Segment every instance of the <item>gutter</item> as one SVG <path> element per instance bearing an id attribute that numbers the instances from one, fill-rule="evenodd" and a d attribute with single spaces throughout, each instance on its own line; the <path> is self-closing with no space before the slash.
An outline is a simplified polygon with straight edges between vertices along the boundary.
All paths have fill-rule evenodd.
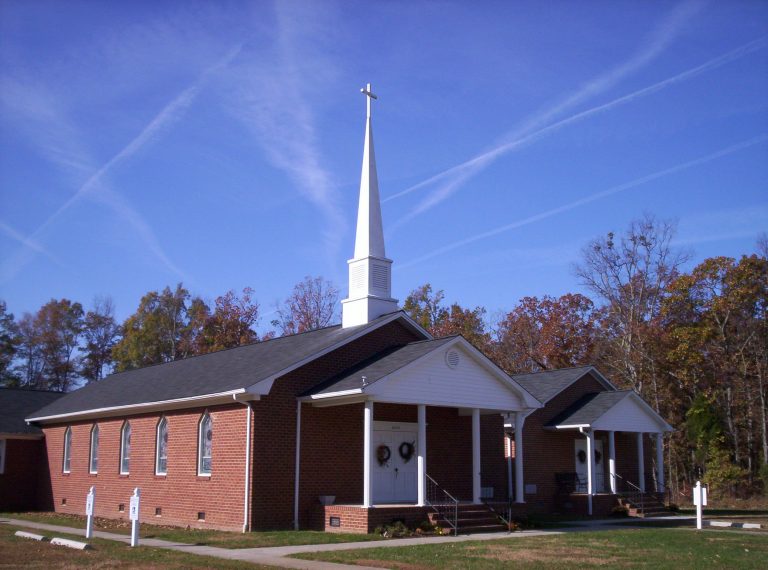
<path id="1" fill-rule="evenodd" d="M 190 407 L 194 407 L 209 400 L 220 399 L 226 400 L 230 395 L 234 398 L 238 395 L 247 393 L 245 388 L 218 393 L 207 394 L 182 398 L 135 404 L 90 409 L 54 415 L 26 418 L 26 423 L 39 422 L 50 422 L 72 418 L 86 418 L 90 416 L 121 415 L 133 409 L 135 414 L 161 409 L 168 409 Z"/>

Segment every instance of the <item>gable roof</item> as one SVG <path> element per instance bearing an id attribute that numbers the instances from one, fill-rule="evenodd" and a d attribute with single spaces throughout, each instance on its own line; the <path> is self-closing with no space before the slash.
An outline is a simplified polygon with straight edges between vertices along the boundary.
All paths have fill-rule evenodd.
<path id="1" fill-rule="evenodd" d="M 38 411 L 29 421 L 49 421 L 74 415 L 97 414 L 133 408 L 174 404 L 179 406 L 202 405 L 202 400 L 214 398 L 230 398 L 247 392 L 257 397 L 268 393 L 274 380 L 309 361 L 335 349 L 385 324 L 398 320 L 424 336 L 429 335 L 400 311 L 377 318 L 366 325 L 344 328 L 338 325 L 303 333 L 281 337 L 244 346 L 114 374 L 99 382 L 90 384 L 69 394 Z"/>
<path id="2" fill-rule="evenodd" d="M 634 410 L 647 417 L 660 428 L 652 431 L 672 431 L 672 427 L 639 396 L 632 390 L 609 391 L 585 395 L 561 413 L 547 423 L 545 427 L 561 429 L 586 428 L 603 429 L 608 426 L 602 425 L 608 420 L 611 424 L 611 428 L 617 431 L 636 431 L 635 418 L 628 417 L 634 414 Z"/>
<path id="3" fill-rule="evenodd" d="M 321 396 L 363 388 L 362 378 L 365 377 L 365 388 L 399 369 L 417 360 L 455 338 L 454 336 L 439 339 L 419 341 L 384 351 L 370 358 L 332 378 L 322 384 L 307 391 L 301 396 Z"/>
<path id="4" fill-rule="evenodd" d="M 578 380 L 588 374 L 592 373 L 594 377 L 610 391 L 617 389 L 592 365 L 586 366 L 558 369 L 525 374 L 516 374 L 511 377 L 544 404 Z"/>
<path id="5" fill-rule="evenodd" d="M 322 384 L 306 392 L 303 396 L 317 404 L 324 400 L 324 405 L 332 405 L 362 398 L 401 403 L 426 403 L 430 405 L 464 405 L 460 407 L 476 407 L 476 397 L 482 391 L 487 401 L 488 390 L 483 390 L 480 380 L 493 379 L 491 385 L 496 386 L 496 397 L 500 399 L 487 404 L 484 408 L 493 409 L 503 401 L 508 401 L 510 391 L 515 394 L 514 408 L 503 407 L 504 411 L 510 411 L 521 405 L 525 408 L 540 408 L 542 404 L 487 357 L 459 334 L 448 337 L 414 342 L 379 353 Z M 459 347 L 467 357 L 467 362 L 474 362 L 475 370 L 483 370 L 482 376 L 464 376 L 470 369 L 459 368 L 451 374 L 448 368 L 429 368 L 413 373 L 421 366 L 434 366 L 430 363 L 440 349 L 451 350 Z M 423 382 L 426 372 L 428 387 L 418 385 Z"/>
<path id="6" fill-rule="evenodd" d="M 40 391 L 22 389 L 0 388 L 0 434 L 7 435 L 42 435 L 42 431 L 38 427 L 26 424 L 25 417 L 31 414 L 66 395 L 60 392 Z"/>

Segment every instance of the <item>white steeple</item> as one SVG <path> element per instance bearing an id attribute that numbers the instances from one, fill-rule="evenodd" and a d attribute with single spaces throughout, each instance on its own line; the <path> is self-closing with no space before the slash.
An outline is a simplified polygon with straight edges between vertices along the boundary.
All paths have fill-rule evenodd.
<path id="1" fill-rule="evenodd" d="M 397 301 L 391 297 L 391 260 L 386 258 L 385 252 L 380 202 L 372 131 L 371 108 L 372 99 L 377 99 L 369 85 L 360 91 L 367 96 L 367 117 L 359 200 L 354 258 L 348 261 L 349 269 L 349 297 L 342 301 L 342 324 L 343 328 L 365 324 L 384 314 L 398 310 Z"/>

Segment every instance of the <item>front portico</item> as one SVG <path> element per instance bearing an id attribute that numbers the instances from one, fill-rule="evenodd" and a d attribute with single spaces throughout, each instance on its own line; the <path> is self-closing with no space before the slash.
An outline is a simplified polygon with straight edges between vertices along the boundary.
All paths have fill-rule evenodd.
<path id="1" fill-rule="evenodd" d="M 354 472 L 362 473 L 358 503 L 329 506 L 323 510 L 337 513 L 332 521 L 324 515 L 323 527 L 338 530 L 369 531 L 372 522 L 394 508 L 400 513 L 396 518 L 408 518 L 401 514 L 408 511 L 424 520 L 426 509 L 434 500 L 435 485 L 462 502 L 479 504 L 485 499 L 507 501 L 503 447 L 503 416 L 529 413 L 542 405 L 463 338 L 456 337 L 412 343 L 380 354 L 334 378 L 301 397 L 299 407 L 311 406 L 318 413 L 349 416 L 348 409 L 360 410 L 358 428 L 351 424 L 346 429 L 360 429 L 362 437 L 362 453 L 358 464 L 346 463 L 338 474 L 339 480 L 355 479 Z M 301 469 L 297 470 L 296 527 L 306 518 L 299 510 L 308 501 L 300 495 L 310 486 L 300 479 Z M 302 449 L 301 435 L 314 429 L 306 423 L 297 430 L 297 449 Z M 341 483 L 327 483 L 327 495 L 345 496 L 340 492 L 331 492 L 342 488 Z M 522 475 L 523 465 L 521 461 L 518 468 Z M 302 463 L 300 451 L 296 463 Z M 483 476 L 484 471 L 497 476 Z M 355 523 L 346 525 L 345 518 Z"/>

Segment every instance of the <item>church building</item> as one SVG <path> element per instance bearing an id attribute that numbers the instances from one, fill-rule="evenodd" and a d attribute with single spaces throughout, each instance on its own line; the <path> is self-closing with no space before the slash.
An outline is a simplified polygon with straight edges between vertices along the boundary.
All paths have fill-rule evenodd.
<path id="1" fill-rule="evenodd" d="M 592 366 L 511 377 L 461 336 L 434 338 L 401 310 L 392 295 L 391 266 L 385 250 L 371 117 L 372 90 L 368 84 L 366 125 L 354 255 L 348 262 L 349 282 L 340 325 L 116 374 L 54 400 L 25 418 L 43 432 L 51 500 L 56 512 L 84 514 L 87 490 L 96 487 L 95 516 L 124 519 L 133 489 L 140 488 L 142 522 L 228 530 L 294 529 L 365 532 L 396 519 L 415 524 L 430 517 L 449 530 L 494 529 L 501 516 L 539 511 L 606 513 L 631 483 L 641 494 L 664 490 L 662 433 L 672 430 L 637 394 L 618 390 Z"/>

